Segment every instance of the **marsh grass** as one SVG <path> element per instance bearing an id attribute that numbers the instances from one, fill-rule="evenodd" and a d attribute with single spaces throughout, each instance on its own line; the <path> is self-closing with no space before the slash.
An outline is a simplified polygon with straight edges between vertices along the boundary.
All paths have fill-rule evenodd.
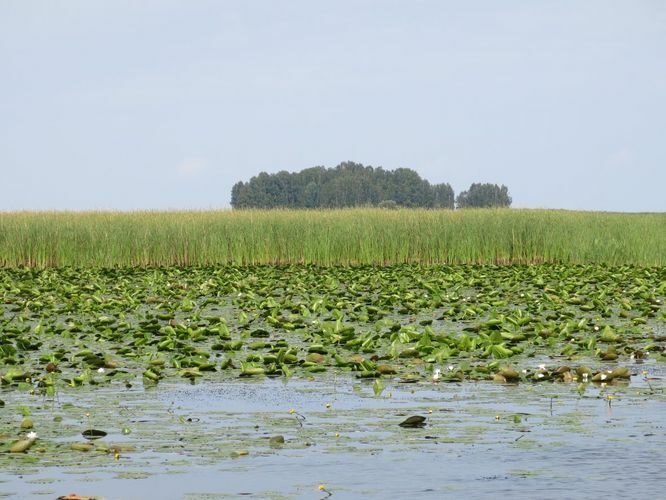
<path id="1" fill-rule="evenodd" d="M 414 209 L 386 210 L 356 209 L 314 211 L 276 210 L 149 212 L 26 212 L 0 213 L 0 265 L 40 267 L 65 266 L 114 266 L 307 263 L 334 265 L 417 263 L 428 264 L 528 264 L 545 262 L 662 265 L 666 262 L 666 214 L 639 214 L 510 209 L 462 210 L 434 210 Z"/>

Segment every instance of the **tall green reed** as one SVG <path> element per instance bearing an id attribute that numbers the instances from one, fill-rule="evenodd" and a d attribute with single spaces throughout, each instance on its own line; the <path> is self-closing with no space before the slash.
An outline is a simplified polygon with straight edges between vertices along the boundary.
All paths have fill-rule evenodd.
<path id="1" fill-rule="evenodd" d="M 546 262 L 662 265 L 666 264 L 666 214 L 639 214 L 510 209 L 460 210 L 436 210 L 414 209 L 386 210 L 360 209 L 299 211 L 277 210 L 150 212 L 32 212 L 0 213 L 0 265 L 41 267 L 60 266 L 115 266 L 308 263 L 334 265 L 416 263 L 437 264 L 526 264 Z"/>

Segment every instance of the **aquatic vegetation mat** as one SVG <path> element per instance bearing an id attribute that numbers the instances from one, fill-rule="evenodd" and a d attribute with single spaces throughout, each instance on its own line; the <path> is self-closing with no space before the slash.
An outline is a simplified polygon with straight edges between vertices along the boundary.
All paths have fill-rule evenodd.
<path id="1" fill-rule="evenodd" d="M 383 495 L 375 480 L 339 481 L 340 463 L 381 456 L 375 475 L 403 466 L 435 494 L 454 493 L 470 478 L 464 464 L 472 460 L 486 465 L 473 481 L 538 481 L 544 478 L 559 484 L 572 472 L 563 460 L 554 473 L 550 461 L 537 466 L 513 455 L 511 464 L 501 461 L 502 451 L 540 453 L 586 454 L 580 444 L 609 453 L 612 447 L 645 442 L 637 459 L 664 460 L 664 433 L 655 416 L 664 412 L 663 366 L 666 359 L 666 272 L 664 268 L 550 265 L 532 266 L 429 266 L 349 267 L 273 266 L 107 269 L 0 269 L 0 460 L 4 473 L 29 476 L 33 489 L 63 495 L 70 492 L 52 488 L 52 483 L 86 494 L 108 493 L 118 482 L 143 481 L 155 487 L 167 473 L 200 474 L 201 484 L 219 485 L 211 490 L 181 489 L 179 495 L 241 494 L 248 491 L 271 497 L 337 493 Z M 454 478 L 433 486 L 422 456 L 443 447 L 462 462 L 447 461 Z M 292 481 L 282 476 L 315 460 L 322 466 L 317 478 L 297 474 Z M 419 493 L 385 476 L 397 497 Z M 262 465 L 271 469 L 264 484 L 251 481 L 252 472 Z M 598 468 L 598 477 L 608 477 L 619 463 Z M 0 481 L 0 492 L 12 493 L 17 481 L 11 479 L 6 489 Z M 478 455 L 486 448 L 501 466 Z M 124 499 L 143 496 L 124 489 Z M 220 474 L 230 483 L 219 487 Z"/>
<path id="2" fill-rule="evenodd" d="M 666 268 L 543 265 L 498 267 L 493 266 L 320 268 L 316 266 L 119 269 L 0 270 L 0 382 L 5 389 L 41 392 L 52 397 L 61 386 L 93 386 L 121 379 L 125 384 L 156 384 L 167 377 L 206 378 L 281 376 L 348 372 L 359 378 L 396 378 L 406 383 L 429 377 L 442 381 L 493 379 L 500 382 L 538 382 L 554 380 L 605 383 L 629 378 L 632 371 L 625 366 L 634 360 L 663 359 L 666 346 L 665 322 Z"/>

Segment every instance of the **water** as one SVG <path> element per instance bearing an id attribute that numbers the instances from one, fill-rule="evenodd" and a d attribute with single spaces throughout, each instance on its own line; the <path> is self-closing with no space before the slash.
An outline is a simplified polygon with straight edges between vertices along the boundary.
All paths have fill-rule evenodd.
<path id="1" fill-rule="evenodd" d="M 501 385 L 489 383 L 437 384 L 432 383 L 404 384 L 386 381 L 382 397 L 374 397 L 372 383 L 345 376 L 310 379 L 207 382 L 196 385 L 169 382 L 150 389 L 136 387 L 128 390 L 121 384 L 63 393 L 53 402 L 11 391 L 0 395 L 7 405 L 0 412 L 0 432 L 13 441 L 21 418 L 13 409 L 19 404 L 29 406 L 39 438 L 28 454 L 1 454 L 0 493 L 12 498 L 52 498 L 72 492 L 111 499 L 176 498 L 325 498 L 327 493 L 318 489 L 322 483 L 334 498 L 537 498 L 546 499 L 606 497 L 664 498 L 666 458 L 666 400 L 662 383 L 663 369 L 657 364 L 650 366 L 651 386 L 638 374 L 627 386 L 589 386 L 581 397 L 574 384 Z M 79 433 L 90 426 L 110 432 L 105 442 L 134 448 L 118 454 L 70 451 L 70 443 L 83 441 Z M 397 425 L 409 415 L 427 416 L 427 427 L 407 430 Z M 284 435 L 284 446 L 270 447 L 270 436 Z"/>

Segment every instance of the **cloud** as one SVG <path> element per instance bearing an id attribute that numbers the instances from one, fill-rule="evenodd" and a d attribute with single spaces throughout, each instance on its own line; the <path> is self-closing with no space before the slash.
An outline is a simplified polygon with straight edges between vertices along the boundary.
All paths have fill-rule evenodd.
<path id="1" fill-rule="evenodd" d="M 190 178 L 199 176 L 206 168 L 206 162 L 201 159 L 186 159 L 176 166 L 176 173 L 181 177 L 185 177 Z"/>

